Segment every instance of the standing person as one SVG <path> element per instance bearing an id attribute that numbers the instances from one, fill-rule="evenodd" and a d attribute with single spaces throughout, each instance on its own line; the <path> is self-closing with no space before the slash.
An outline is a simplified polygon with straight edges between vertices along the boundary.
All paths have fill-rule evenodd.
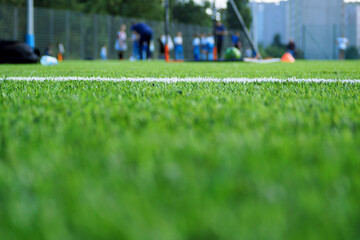
<path id="1" fill-rule="evenodd" d="M 217 58 L 220 59 L 221 59 L 222 49 L 224 37 L 227 33 L 225 26 L 223 25 L 221 21 L 217 21 L 216 23 L 215 36 L 217 51 Z"/>
<path id="2" fill-rule="evenodd" d="M 200 59 L 200 39 L 198 34 L 195 34 L 192 45 L 193 45 L 193 51 L 194 59 L 195 61 L 199 61 Z"/>
<path id="3" fill-rule="evenodd" d="M 206 39 L 206 43 L 208 58 L 209 61 L 213 61 L 214 59 L 214 55 L 215 41 L 213 35 L 210 33 L 209 33 Z"/>
<path id="4" fill-rule="evenodd" d="M 126 40 L 127 40 L 126 29 L 126 25 L 124 24 L 122 25 L 121 25 L 120 29 L 117 33 L 115 45 L 115 48 L 118 52 L 118 58 L 121 60 L 125 59 L 124 58 L 124 54 L 127 49 L 127 45 Z"/>
<path id="5" fill-rule="evenodd" d="M 287 50 L 295 59 L 296 55 L 296 47 L 295 43 L 293 39 L 290 39 L 288 44 L 287 46 Z"/>
<path id="6" fill-rule="evenodd" d="M 203 33 L 201 33 L 200 37 L 201 53 L 201 60 L 206 61 L 207 59 L 207 39 L 205 34 Z"/>
<path id="7" fill-rule="evenodd" d="M 183 42 L 182 33 L 180 32 L 178 32 L 176 37 L 174 38 L 175 50 L 175 59 L 178 60 L 182 60 L 184 59 L 183 48 Z"/>
<path id="8" fill-rule="evenodd" d="M 174 48 L 174 44 L 172 39 L 170 35 L 167 36 L 167 39 L 166 39 L 166 35 L 164 34 L 163 34 L 160 39 L 161 39 L 162 44 L 164 49 L 162 50 L 164 50 L 163 59 L 165 59 L 165 48 L 166 40 L 169 41 L 167 43 L 169 54 Z"/>
<path id="9" fill-rule="evenodd" d="M 150 26 L 149 26 L 144 23 L 133 23 L 131 29 L 131 30 L 136 32 L 140 36 L 139 39 L 139 54 L 144 60 L 144 58 L 142 55 L 142 51 L 144 47 L 145 43 L 146 45 L 146 59 L 148 59 L 151 57 L 150 46 L 151 38 L 152 40 L 153 31 Z"/>
<path id="10" fill-rule="evenodd" d="M 53 44 L 49 44 L 45 49 L 44 54 L 46 56 L 53 56 L 54 53 L 53 48 Z"/>
<path id="11" fill-rule="evenodd" d="M 103 45 L 100 51 L 100 56 L 102 60 L 107 60 L 107 49 L 106 45 Z"/>
<path id="12" fill-rule="evenodd" d="M 339 60 L 341 60 L 345 59 L 345 51 L 348 45 L 349 45 L 349 40 L 344 36 L 346 35 L 342 34 L 342 37 L 338 38 L 337 41 L 339 52 Z"/>

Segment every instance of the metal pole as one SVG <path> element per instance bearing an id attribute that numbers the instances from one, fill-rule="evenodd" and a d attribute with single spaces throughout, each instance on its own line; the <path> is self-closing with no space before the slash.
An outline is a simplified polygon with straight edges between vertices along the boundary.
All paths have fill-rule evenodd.
<path id="1" fill-rule="evenodd" d="M 107 49 L 110 49 L 111 43 L 111 37 L 112 21 L 112 16 L 108 15 L 107 18 L 107 36 L 108 34 L 107 39 Z M 108 56 L 109 58 L 111 53 L 109 52 L 108 52 Z"/>
<path id="2" fill-rule="evenodd" d="M 164 5 L 165 3 L 165 30 L 164 28 L 165 34 L 165 40 L 166 38 L 165 45 L 165 60 L 168 61 L 170 60 L 168 45 L 169 39 L 168 41 L 169 29 L 169 21 L 170 23 L 169 16 L 169 0 L 165 0 Z"/>
<path id="3" fill-rule="evenodd" d="M 169 21 L 170 23 L 169 16 L 169 0 L 165 0 L 165 32 L 166 40 L 166 44 L 168 44 L 169 26 Z"/>
<path id="4" fill-rule="evenodd" d="M 244 31 L 246 36 L 250 43 L 250 44 L 255 51 L 258 57 L 262 58 L 259 50 L 246 26 L 244 21 L 236 5 L 235 4 L 234 0 L 229 0 L 241 25 Z"/>
<path id="5" fill-rule="evenodd" d="M 14 40 L 18 40 L 18 9 L 16 6 L 14 9 L 14 32 L 13 36 Z"/>
<path id="6" fill-rule="evenodd" d="M 81 14 L 80 17 L 80 50 L 81 58 L 84 59 L 85 59 L 85 29 L 84 31 L 85 25 L 84 14 Z"/>
<path id="7" fill-rule="evenodd" d="M 305 50 L 306 44 L 305 46 L 306 38 L 306 27 L 304 24 L 302 27 L 302 45 L 303 57 L 305 60 L 306 52 L 306 48 Z"/>
<path id="8" fill-rule="evenodd" d="M 70 13 L 68 9 L 65 13 L 65 49 L 68 49 L 67 53 L 67 59 L 71 53 L 70 48 Z"/>
<path id="9" fill-rule="evenodd" d="M 34 27 L 34 7 L 33 0 L 27 0 L 27 27 L 26 42 L 30 47 L 35 48 L 35 44 Z"/>
<path id="10" fill-rule="evenodd" d="M 53 9 L 49 9 L 49 42 L 52 44 L 54 44 L 54 11 Z"/>
<path id="11" fill-rule="evenodd" d="M 93 19 L 94 23 L 94 45 L 93 49 L 94 49 L 93 55 L 94 59 L 97 59 L 98 49 L 97 45 L 98 43 L 98 16 L 95 14 Z"/>
<path id="12" fill-rule="evenodd" d="M 212 15 L 213 25 L 213 33 L 215 41 L 216 41 L 216 9 L 215 0 L 214 0 L 212 4 L 213 16 Z"/>
<path id="13" fill-rule="evenodd" d="M 342 1 L 342 11 L 341 16 L 342 14 L 341 19 L 342 17 L 341 22 L 341 32 L 342 36 L 345 36 L 345 3 L 346 2 Z"/>
<path id="14" fill-rule="evenodd" d="M 213 7 L 212 5 L 213 14 L 212 18 L 213 22 L 213 37 L 215 41 L 214 55 L 214 59 L 215 61 L 219 58 L 221 57 L 219 56 L 217 56 L 218 51 L 217 49 L 218 43 L 218 39 L 216 35 L 217 35 L 216 30 L 217 29 L 216 22 L 216 1 L 214 0 L 212 3 Z"/>

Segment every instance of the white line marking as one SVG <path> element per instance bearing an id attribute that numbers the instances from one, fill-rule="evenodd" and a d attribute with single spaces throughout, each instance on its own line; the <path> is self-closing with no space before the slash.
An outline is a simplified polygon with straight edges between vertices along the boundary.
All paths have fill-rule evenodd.
<path id="1" fill-rule="evenodd" d="M 166 83 L 187 82 L 235 82 L 242 83 L 265 82 L 280 83 L 287 82 L 306 83 L 304 82 L 311 83 L 360 83 L 359 79 L 354 80 L 348 79 L 340 80 L 342 79 L 319 79 L 315 78 L 307 79 L 289 78 L 285 79 L 269 78 L 210 78 L 203 77 L 205 78 L 198 77 L 192 78 L 176 78 L 178 77 L 166 78 L 142 77 L 138 78 L 120 77 L 121 78 L 87 77 L 81 77 L 71 76 L 69 77 L 4 77 L 0 78 L 1 80 L 26 81 L 48 81 L 46 80 L 55 81 L 99 81 L 122 82 L 126 81 L 139 82 L 162 82 Z"/>

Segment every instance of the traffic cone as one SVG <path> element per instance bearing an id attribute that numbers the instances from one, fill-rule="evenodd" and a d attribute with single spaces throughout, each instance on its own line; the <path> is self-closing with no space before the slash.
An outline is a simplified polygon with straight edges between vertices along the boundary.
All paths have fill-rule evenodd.
<path id="1" fill-rule="evenodd" d="M 294 63 L 295 61 L 294 57 L 289 53 L 286 53 L 282 56 L 281 61 L 283 62 L 290 63 Z"/>

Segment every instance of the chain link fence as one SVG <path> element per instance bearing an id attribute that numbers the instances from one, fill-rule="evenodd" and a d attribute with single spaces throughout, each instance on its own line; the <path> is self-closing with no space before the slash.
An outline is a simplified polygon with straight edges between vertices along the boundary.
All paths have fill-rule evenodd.
<path id="1" fill-rule="evenodd" d="M 43 53 L 47 47 L 52 46 L 57 50 L 57 44 L 61 42 L 65 47 L 65 57 L 68 59 L 96 59 L 100 58 L 100 50 L 102 46 L 106 45 L 108 50 L 108 57 L 116 60 L 117 56 L 114 46 L 116 38 L 116 34 L 122 24 L 126 24 L 128 27 L 127 34 L 129 39 L 131 34 L 129 29 L 132 22 L 139 19 L 124 18 L 119 16 L 102 15 L 94 14 L 87 14 L 80 12 L 65 10 L 57 10 L 37 7 L 34 9 L 35 46 Z M 24 41 L 26 32 L 26 8 L 4 5 L 0 5 L 0 39 L 7 40 L 13 40 Z M 184 50 L 185 59 L 193 59 L 192 43 L 195 33 L 211 33 L 213 28 L 186 24 L 176 23 L 171 23 L 170 28 L 171 36 L 175 36 L 177 32 L 183 32 Z M 160 46 L 158 40 L 164 31 L 164 23 L 159 21 L 140 20 L 145 22 L 154 29 L 154 34 L 153 38 L 155 49 L 153 57 L 158 59 Z M 125 57 L 130 57 L 132 53 L 132 45 L 129 40 L 128 47 Z M 231 37 L 227 36 L 224 46 L 230 46 Z M 249 45 L 245 42 L 244 46 Z"/>
<path id="2" fill-rule="evenodd" d="M 341 26 L 337 25 L 304 25 L 302 28 L 302 44 L 301 48 L 303 51 L 305 59 L 324 59 L 329 60 L 338 58 L 338 45 L 336 42 L 339 37 L 341 37 Z"/>

